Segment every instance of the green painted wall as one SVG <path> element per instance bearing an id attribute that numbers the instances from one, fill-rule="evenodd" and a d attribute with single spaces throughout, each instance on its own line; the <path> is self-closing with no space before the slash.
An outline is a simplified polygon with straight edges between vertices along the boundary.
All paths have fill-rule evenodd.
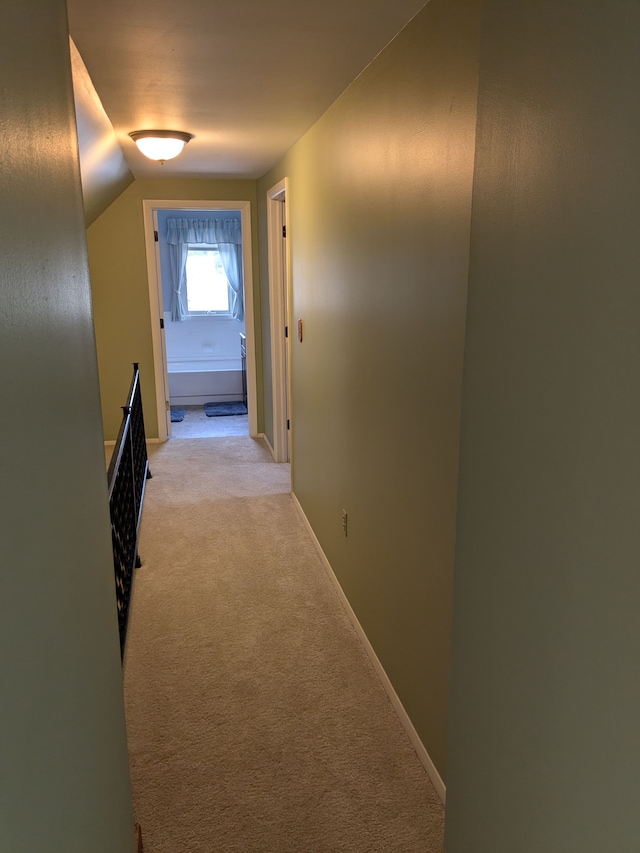
<path id="1" fill-rule="evenodd" d="M 72 89 L 65 0 L 28 0 L 3 6 L 0 36 L 2 149 L 0 157 L 0 393 L 5 405 L 0 452 L 0 546 L 0 850 L 7 853 L 132 853 L 133 827 L 102 430 Z"/>
<path id="2" fill-rule="evenodd" d="M 110 120 L 106 114 L 81 57 L 72 39 L 70 43 L 73 87 L 82 190 L 86 226 L 94 221 L 124 190 L 134 179 L 127 165 Z"/>
<path id="3" fill-rule="evenodd" d="M 144 199 L 200 201 L 223 200 L 251 201 L 252 205 L 252 226 L 255 330 L 256 334 L 258 401 L 258 429 L 263 428 L 262 386 L 260 298 L 258 268 L 256 181 L 220 180 L 158 180 L 134 181 L 87 229 L 87 233 L 105 439 L 112 440 L 116 438 L 131 378 L 132 362 L 138 362 L 140 366 L 146 432 L 149 438 L 158 436 L 149 297 L 142 203 Z"/>
<path id="4" fill-rule="evenodd" d="M 447 811 L 446 853 L 634 853 L 640 849 L 640 613 L 640 276 L 640 97 L 640 4 L 635 0 L 602 2 L 486 0 L 484 16 L 463 399 Z"/>
<path id="5" fill-rule="evenodd" d="M 293 488 L 325 552 L 382 663 L 440 773 L 444 776 L 458 444 L 477 89 L 479 5 L 475 0 L 433 0 L 259 184 L 262 228 L 266 229 L 266 191 L 282 177 L 288 176 L 293 288 L 293 327 L 300 317 L 304 323 L 304 342 L 293 344 Z M 342 536 L 342 508 L 348 512 L 348 538 Z M 261 278 L 266 303 L 267 275 L 264 267 Z"/>

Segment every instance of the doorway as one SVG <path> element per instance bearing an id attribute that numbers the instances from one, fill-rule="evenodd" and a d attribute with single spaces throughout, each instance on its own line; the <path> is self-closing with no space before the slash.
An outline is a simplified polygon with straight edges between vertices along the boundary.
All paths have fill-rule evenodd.
<path id="1" fill-rule="evenodd" d="M 290 266 L 287 236 L 288 209 L 287 194 L 288 182 L 286 177 L 267 192 L 268 254 L 272 377 L 273 425 L 273 441 L 272 454 L 276 462 L 289 462 L 291 457 L 291 436 L 292 416 L 291 407 L 290 332 Z"/>
<path id="2" fill-rule="evenodd" d="M 232 422 L 220 417 L 205 418 L 204 403 L 227 405 L 246 392 L 247 425 L 250 436 L 257 437 L 256 384 L 250 206 L 248 201 L 199 202 L 167 200 L 144 200 L 143 204 L 152 330 L 159 438 L 164 441 L 174 433 L 196 436 L 178 423 L 172 424 L 171 408 L 187 409 L 190 421 L 196 409 L 202 408 L 202 418 L 212 423 L 203 433 L 237 434 L 229 431 Z M 226 271 L 230 285 L 227 304 L 204 303 L 194 287 L 187 299 L 184 273 L 187 256 L 192 263 L 192 282 L 199 265 L 210 262 L 224 276 Z M 167 221 L 182 225 L 184 230 L 173 239 L 167 235 L 167 242 L 182 244 L 177 256 L 174 252 L 172 264 L 180 266 L 176 256 L 182 257 L 183 275 L 177 290 L 174 286 L 176 274 L 167 282 L 168 247 L 163 246 L 164 235 L 169 234 Z M 218 228 L 234 229 L 234 219 L 242 244 L 234 237 L 220 236 Z M 236 267 L 229 270 L 229 257 L 219 257 L 228 250 L 237 255 Z M 207 223 L 213 231 L 192 230 L 199 223 Z M 234 281 L 234 269 L 239 271 L 238 279 Z M 220 429 L 211 428 L 217 423 Z"/>

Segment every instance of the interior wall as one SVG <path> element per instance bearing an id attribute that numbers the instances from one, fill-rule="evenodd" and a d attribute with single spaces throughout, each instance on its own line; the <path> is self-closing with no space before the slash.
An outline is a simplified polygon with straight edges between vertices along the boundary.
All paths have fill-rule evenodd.
<path id="1" fill-rule="evenodd" d="M 70 40 L 73 88 L 85 221 L 87 227 L 134 179 L 126 163 L 111 123 L 104 110 L 87 70 L 74 42 Z"/>
<path id="2" fill-rule="evenodd" d="M 26 0 L 3 7 L 0 33 L 2 144 L 0 179 L 0 392 L 7 408 L 2 420 L 0 541 L 2 550 L 0 609 L 0 850 L 14 853 L 49 851 L 108 853 L 133 850 L 133 828 L 113 568 L 98 384 L 74 112 L 65 0 Z"/>
<path id="3" fill-rule="evenodd" d="M 640 742 L 638 737 L 640 714 L 640 524 L 640 396 L 637 389 L 640 372 L 640 160 L 637 153 L 640 136 L 640 5 L 634 0 L 613 2 L 487 0 L 484 13 L 464 381 L 455 594 L 454 643 L 446 853 L 602 853 L 640 850 Z"/>
<path id="4" fill-rule="evenodd" d="M 477 89 L 479 5 L 475 0 L 432 0 L 273 170 L 259 181 L 262 231 L 266 231 L 266 191 L 284 176 L 288 176 L 293 289 L 293 330 L 303 320 L 303 343 L 293 336 L 292 392 L 293 488 L 357 615 L 440 774 L 444 776 L 458 444 Z M 348 538 L 342 534 L 342 509 L 348 513 Z M 263 301 L 267 301 L 268 276 L 263 268 Z"/>
<path id="5" fill-rule="evenodd" d="M 128 392 L 133 362 L 139 362 L 146 432 L 150 439 L 158 436 L 149 296 L 143 221 L 143 199 L 208 200 L 214 199 L 252 202 L 253 261 L 255 332 L 257 363 L 258 429 L 262 432 L 263 418 L 262 395 L 261 333 L 257 238 L 256 182 L 251 180 L 158 180 L 135 181 L 87 228 L 87 233 L 105 439 L 112 440 L 116 438 L 122 414 L 121 408 Z"/>

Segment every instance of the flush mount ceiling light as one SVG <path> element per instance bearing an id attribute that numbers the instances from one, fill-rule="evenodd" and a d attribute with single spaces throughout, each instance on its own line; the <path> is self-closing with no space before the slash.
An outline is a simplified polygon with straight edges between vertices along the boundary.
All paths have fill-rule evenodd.
<path id="1" fill-rule="evenodd" d="M 181 152 L 185 144 L 194 136 L 186 132 L 162 130 L 143 130 L 128 133 L 139 149 L 147 158 L 162 162 L 174 158 Z"/>

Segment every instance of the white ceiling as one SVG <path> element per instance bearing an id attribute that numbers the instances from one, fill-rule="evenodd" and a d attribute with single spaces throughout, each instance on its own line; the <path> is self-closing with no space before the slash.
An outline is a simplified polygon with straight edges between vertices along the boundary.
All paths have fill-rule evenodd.
<path id="1" fill-rule="evenodd" d="M 128 166 L 136 178 L 221 176 L 231 178 L 257 178 L 266 172 L 308 129 L 359 74 L 425 4 L 425 0 L 224 0 L 68 0 L 70 32 L 119 141 Z M 142 129 L 178 129 L 195 135 L 179 157 L 160 166 L 139 153 L 127 133 Z"/>

